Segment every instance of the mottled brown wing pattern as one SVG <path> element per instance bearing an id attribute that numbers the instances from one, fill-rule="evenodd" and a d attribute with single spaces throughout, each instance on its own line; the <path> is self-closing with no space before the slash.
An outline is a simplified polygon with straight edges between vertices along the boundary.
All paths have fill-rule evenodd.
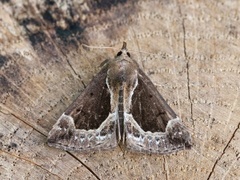
<path id="1" fill-rule="evenodd" d="M 160 94 L 149 78 L 145 74 L 138 66 L 136 62 L 132 59 L 126 48 L 125 41 L 121 50 L 113 60 L 109 61 L 93 79 L 80 96 L 69 107 L 56 122 L 49 133 L 48 140 L 48 145 L 67 150 L 73 150 L 82 152 L 86 152 L 100 150 L 106 150 L 116 147 L 118 143 L 122 143 L 128 150 L 138 152 L 148 153 L 165 154 L 174 152 L 191 147 L 191 137 L 181 120 L 169 106 Z"/>
<path id="2" fill-rule="evenodd" d="M 173 119 L 177 117 L 175 113 L 169 106 L 158 91 L 154 85 L 141 69 L 139 69 L 138 81 L 138 85 L 135 90 L 132 99 L 132 113 L 134 117 L 138 124 L 142 127 L 144 131 L 150 131 L 154 132 L 159 131 L 164 132 L 167 124 L 170 119 Z"/>
<path id="3" fill-rule="evenodd" d="M 78 151 L 87 152 L 91 150 L 98 150 L 109 149 L 113 148 L 117 146 L 116 135 L 116 122 L 118 117 L 116 113 L 110 113 L 110 95 L 108 89 L 106 85 L 106 80 L 108 67 L 106 66 L 96 75 L 87 87 L 82 93 L 68 108 L 58 120 L 49 133 L 48 140 L 48 144 L 52 146 L 66 150 L 74 150 Z"/>
<path id="4" fill-rule="evenodd" d="M 76 100 L 69 106 L 65 112 L 65 114 L 70 116 L 73 117 L 76 128 L 79 129 L 79 128 L 87 130 L 93 129 L 97 129 L 101 124 L 107 117 L 109 115 L 110 109 L 110 94 L 108 88 L 106 84 L 106 80 L 108 67 L 106 65 L 92 80 L 86 88 Z"/>
<path id="5" fill-rule="evenodd" d="M 160 94 L 149 78 L 145 74 L 142 70 L 139 69 L 138 84 L 134 92 L 132 99 L 132 114 L 125 114 L 125 119 L 126 145 L 129 150 L 134 151 L 148 153 L 166 154 L 181 150 L 187 148 L 191 148 L 191 139 L 190 135 L 180 119 L 175 113 L 169 106 Z"/>

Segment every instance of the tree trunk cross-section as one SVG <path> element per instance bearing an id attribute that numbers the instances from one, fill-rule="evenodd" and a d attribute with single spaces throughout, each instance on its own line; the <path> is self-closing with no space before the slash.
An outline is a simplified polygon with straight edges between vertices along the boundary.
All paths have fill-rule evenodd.
<path id="1" fill-rule="evenodd" d="M 155 0 L 149 1 L 131 0 L 109 1 L 99 0 L 65 1 L 55 0 L 35 1 L 1 0 L 0 5 L 0 179 L 139 179 L 172 179 L 183 180 L 194 179 L 230 180 L 239 179 L 240 175 L 240 88 L 240 1 L 198 1 L 194 0 L 178 1 Z M 67 152 L 49 147 L 46 143 L 47 134 L 58 118 L 71 103 L 84 89 L 91 79 L 99 70 L 100 64 L 105 60 L 114 56 L 121 46 L 123 41 L 127 41 L 129 50 L 169 104 L 181 118 L 190 131 L 194 142 L 193 148 L 188 151 L 183 151 L 170 155 L 151 155 L 123 152 L 119 147 L 111 151 L 97 152 L 86 154 Z M 87 48 L 81 45 L 86 44 L 99 47 L 110 46 L 115 49 L 97 48 Z"/>

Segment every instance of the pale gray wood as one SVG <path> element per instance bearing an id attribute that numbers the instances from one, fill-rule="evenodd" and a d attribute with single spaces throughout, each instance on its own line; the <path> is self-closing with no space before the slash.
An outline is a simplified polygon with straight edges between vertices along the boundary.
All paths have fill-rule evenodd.
<path id="1" fill-rule="evenodd" d="M 87 1 L 75 1 L 68 3 L 59 1 L 55 4 L 51 5 L 50 1 L 22 1 L 12 0 L 8 2 L 1 1 L 0 6 L 0 135 L 0 179 L 154 179 L 236 179 L 240 178 L 239 163 L 240 146 L 239 141 L 240 137 L 239 128 L 240 105 L 239 90 L 240 67 L 239 60 L 240 54 L 239 1 L 157 1 L 130 1 L 109 6 L 99 6 L 95 3 Z M 183 120 L 186 126 L 190 129 L 194 143 L 192 150 L 166 156 L 137 154 L 122 152 L 120 148 L 110 151 L 85 154 L 65 152 L 57 149 L 51 148 L 46 145 L 46 138 L 48 133 L 57 119 L 67 107 L 80 93 L 99 69 L 101 62 L 108 58 L 113 57 L 122 45 L 122 41 L 127 41 L 131 55 L 135 57 L 173 109 Z M 117 49 L 90 49 L 80 46 L 82 42 L 95 46 L 111 46 Z M 48 12 L 52 14 L 52 18 L 49 17 Z"/>

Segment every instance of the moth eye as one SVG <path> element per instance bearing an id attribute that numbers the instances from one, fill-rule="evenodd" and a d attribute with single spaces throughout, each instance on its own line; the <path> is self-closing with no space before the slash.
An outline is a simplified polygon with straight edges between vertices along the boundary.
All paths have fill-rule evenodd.
<path id="1" fill-rule="evenodd" d="M 117 54 L 117 56 L 120 56 L 122 53 L 122 51 L 119 51 Z"/>
<path id="2" fill-rule="evenodd" d="M 149 97 L 150 98 L 154 97 L 150 94 Z"/>
<path id="3" fill-rule="evenodd" d="M 93 96 L 93 93 L 91 91 L 90 96 Z"/>
<path id="4" fill-rule="evenodd" d="M 130 53 L 128 51 L 127 53 L 128 57 L 130 57 Z"/>

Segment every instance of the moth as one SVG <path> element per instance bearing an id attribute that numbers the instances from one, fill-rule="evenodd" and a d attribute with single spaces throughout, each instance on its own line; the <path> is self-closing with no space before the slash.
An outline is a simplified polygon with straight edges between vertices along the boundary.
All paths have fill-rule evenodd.
<path id="1" fill-rule="evenodd" d="M 100 72 L 94 77 L 90 83 L 82 93 L 66 110 L 57 121 L 54 125 L 48 136 L 48 145 L 65 150 L 77 151 L 84 152 L 95 151 L 112 149 L 119 145 L 130 151 L 146 153 L 166 154 L 185 149 L 190 149 L 192 145 L 190 133 L 184 125 L 181 120 L 165 101 L 151 81 L 147 76 L 139 67 L 136 61 L 132 59 L 130 54 L 127 49 L 127 45 L 124 41 L 122 48 L 113 59 L 108 61 L 102 68 Z"/>

